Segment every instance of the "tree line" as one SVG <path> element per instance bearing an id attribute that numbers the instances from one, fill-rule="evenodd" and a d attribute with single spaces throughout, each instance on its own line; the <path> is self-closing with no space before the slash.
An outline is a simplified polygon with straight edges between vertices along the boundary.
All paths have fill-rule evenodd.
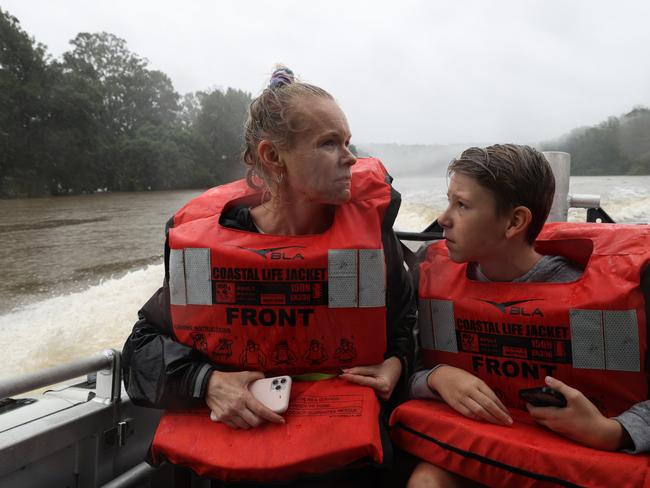
<path id="1" fill-rule="evenodd" d="M 128 50 L 125 40 L 108 33 L 79 33 L 70 43 L 72 48 L 57 60 L 52 59 L 45 46 L 37 42 L 24 31 L 15 17 L 0 9 L 0 197 L 53 195 L 101 191 L 132 191 L 206 187 L 232 180 L 241 174 L 240 157 L 243 127 L 251 94 L 233 88 L 211 90 L 179 95 L 167 74 L 149 68 L 147 60 Z"/>
<path id="2" fill-rule="evenodd" d="M 594 126 L 577 128 L 566 135 L 556 140 L 542 143 L 542 150 L 557 150 L 571 153 L 571 174 L 576 175 L 639 175 L 650 174 L 650 109 L 639 105 L 629 112 L 619 117 L 610 116 L 606 121 Z"/>
<path id="3" fill-rule="evenodd" d="M 71 48 L 59 59 L 52 59 L 45 46 L 37 42 L 24 31 L 16 18 L 0 8 L 0 197 L 56 195 L 101 191 L 129 191 L 208 187 L 231 180 L 241 175 L 242 128 L 251 98 L 249 93 L 236 89 L 198 91 L 180 96 L 165 73 L 150 68 L 146 59 L 130 51 L 124 40 L 110 33 L 80 33 L 70 42 Z M 610 118 L 597 126 L 577 128 L 559 139 L 542 143 L 541 149 L 566 151 L 572 154 L 572 175 L 650 174 L 650 108 L 637 107 L 623 116 Z"/>

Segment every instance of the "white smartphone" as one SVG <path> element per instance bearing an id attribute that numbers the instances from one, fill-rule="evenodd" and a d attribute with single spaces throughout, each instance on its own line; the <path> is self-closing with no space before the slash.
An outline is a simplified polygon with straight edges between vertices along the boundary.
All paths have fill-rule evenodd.
<path id="1" fill-rule="evenodd" d="M 275 412 L 280 414 L 285 412 L 288 408 L 292 381 L 290 376 L 276 376 L 257 380 L 249 384 L 249 389 L 254 397 L 270 409 Z"/>
<path id="2" fill-rule="evenodd" d="M 254 397 L 263 404 L 276 413 L 281 414 L 285 412 L 288 408 L 292 381 L 290 376 L 279 376 L 275 377 L 263 378 L 249 384 L 249 389 Z M 218 422 L 214 412 L 210 412 L 210 420 Z"/>

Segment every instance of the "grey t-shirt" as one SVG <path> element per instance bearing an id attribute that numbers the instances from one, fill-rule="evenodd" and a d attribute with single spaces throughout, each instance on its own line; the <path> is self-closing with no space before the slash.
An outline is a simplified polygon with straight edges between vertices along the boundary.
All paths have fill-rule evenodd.
<path id="1" fill-rule="evenodd" d="M 555 256 L 543 255 L 533 267 L 528 272 L 512 281 L 514 283 L 549 282 L 569 282 L 574 281 L 580 277 L 583 272 L 562 256 Z M 470 279 L 483 282 L 489 282 L 492 281 L 482 273 L 479 265 L 475 263 L 469 263 L 467 274 Z"/>
<path id="2" fill-rule="evenodd" d="M 583 272 L 562 256 L 549 256 L 545 255 L 526 273 L 512 282 L 526 283 L 535 282 L 569 282 L 578 279 Z M 634 449 L 626 451 L 632 453 L 650 452 L 650 400 L 636 404 L 615 418 L 625 429 L 629 434 L 634 444 Z M 440 397 L 428 387 L 427 379 L 429 375 L 436 367 L 431 369 L 418 371 L 411 376 L 409 388 L 410 397 L 422 399 L 440 399 Z M 468 277 L 478 281 L 491 282 L 481 271 L 479 266 L 473 262 L 468 267 Z"/>

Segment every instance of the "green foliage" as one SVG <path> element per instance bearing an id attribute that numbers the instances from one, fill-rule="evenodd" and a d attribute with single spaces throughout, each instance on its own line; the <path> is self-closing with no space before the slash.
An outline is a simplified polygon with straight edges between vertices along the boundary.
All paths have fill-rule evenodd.
<path id="1" fill-rule="evenodd" d="M 43 190 L 45 183 L 41 175 L 46 168 L 47 151 L 44 151 L 43 142 L 46 136 L 51 100 L 51 74 L 48 68 L 44 45 L 37 44 L 20 28 L 18 20 L 0 9 L 0 173 L 3 177 L 0 181 L 0 186 L 4 186 L 6 178 L 13 187 L 20 187 L 23 182 L 28 182 L 28 193 L 37 193 Z"/>
<path id="2" fill-rule="evenodd" d="M 243 141 L 242 127 L 251 98 L 247 93 L 232 89 L 193 93 L 181 97 L 166 74 L 148 68 L 148 61 L 128 50 L 126 41 L 109 33 L 80 33 L 70 42 L 71 48 L 59 61 L 50 61 L 45 46 L 38 44 L 22 30 L 17 19 L 0 8 L 0 197 L 48 195 L 90 192 L 100 189 L 132 191 L 206 187 L 228 181 L 240 174 L 239 155 Z"/>
<path id="3" fill-rule="evenodd" d="M 542 144 L 542 150 L 557 150 L 570 152 L 572 161 L 572 174 L 581 175 L 650 174 L 650 109 L 643 107 L 637 107 L 628 113 L 620 117 L 611 117 L 597 126 L 575 129 L 569 134 L 555 141 L 546 142 Z"/>

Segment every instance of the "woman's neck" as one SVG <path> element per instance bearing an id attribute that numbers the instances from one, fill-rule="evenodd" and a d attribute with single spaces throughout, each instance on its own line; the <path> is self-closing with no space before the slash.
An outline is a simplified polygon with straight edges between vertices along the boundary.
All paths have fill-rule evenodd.
<path id="1" fill-rule="evenodd" d="M 251 216 L 259 231 L 266 234 L 287 235 L 302 235 L 322 233 L 330 227 L 333 221 L 336 207 L 333 205 L 317 204 L 306 202 L 281 203 L 271 200 L 263 204 L 251 209 Z"/>

